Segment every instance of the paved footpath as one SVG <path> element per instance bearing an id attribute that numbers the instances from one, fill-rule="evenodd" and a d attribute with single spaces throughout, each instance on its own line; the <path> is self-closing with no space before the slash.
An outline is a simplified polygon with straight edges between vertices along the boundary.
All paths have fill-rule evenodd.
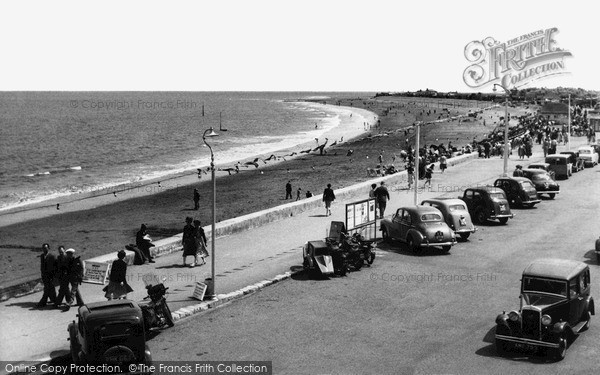
<path id="1" fill-rule="evenodd" d="M 344 221 L 345 201 L 336 201 L 332 207 L 332 216 L 326 217 L 324 208 L 314 209 L 246 231 L 218 238 L 216 242 L 216 292 L 220 295 L 227 294 L 232 297 L 234 292 L 251 285 L 291 272 L 301 270 L 302 258 L 302 246 L 306 241 L 324 239 L 332 220 Z M 0 331 L 0 361 L 42 361 L 69 353 L 67 326 L 75 317 L 77 310 L 76 306 L 65 312 L 50 306 L 38 310 L 35 305 L 41 297 L 41 292 L 7 300 L 0 304 L 2 325 Z M 203 281 L 210 276 L 210 256 L 205 265 L 192 268 L 182 267 L 181 251 L 156 258 L 156 263 L 128 267 L 128 280 L 134 291 L 127 296 L 133 300 L 142 300 L 146 295 L 143 281 L 144 275 L 151 274 L 166 278 L 165 284 L 169 287 L 167 301 L 177 319 L 206 308 L 200 302 L 191 298 L 196 281 Z M 497 157 L 489 159 L 476 159 L 450 168 L 443 174 L 435 170 L 431 189 L 421 189 L 419 200 L 438 196 L 457 197 L 468 186 L 491 183 L 502 173 L 503 160 Z M 402 182 L 389 186 L 391 199 L 385 216 L 391 216 L 398 207 L 413 204 L 413 192 L 406 190 L 406 183 Z M 85 302 L 104 301 L 102 285 L 84 283 L 80 288 Z M 510 175 L 518 163 L 523 165 L 542 160 L 543 156 L 539 145 L 534 145 L 534 155 L 528 160 L 518 160 L 515 151 L 508 162 Z M 582 138 L 574 138 L 570 149 L 575 149 L 586 141 Z M 189 306 L 196 306 L 180 315 L 176 311 Z M 559 146 L 559 152 L 565 150 L 567 146 Z"/>

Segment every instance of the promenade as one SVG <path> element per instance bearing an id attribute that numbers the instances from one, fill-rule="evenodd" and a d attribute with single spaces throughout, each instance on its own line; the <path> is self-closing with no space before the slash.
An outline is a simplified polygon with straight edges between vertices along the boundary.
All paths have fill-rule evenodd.
<path id="1" fill-rule="evenodd" d="M 216 247 L 216 271 L 216 291 L 221 299 L 211 305 L 192 299 L 195 283 L 210 277 L 210 256 L 206 265 L 191 268 L 182 266 L 181 252 L 177 251 L 156 258 L 156 263 L 139 266 L 129 266 L 127 277 L 134 291 L 127 296 L 133 300 L 142 300 L 146 295 L 143 280 L 146 275 L 152 274 L 165 279 L 168 288 L 167 301 L 175 318 L 179 319 L 233 300 L 247 292 L 252 292 L 274 281 L 281 280 L 302 269 L 302 246 L 306 241 L 324 239 L 332 220 L 343 221 L 345 216 L 345 204 L 367 197 L 368 185 L 387 179 L 391 197 L 385 217 L 390 217 L 398 207 L 413 204 L 413 192 L 407 190 L 403 175 L 399 174 L 374 179 L 364 184 L 364 196 L 357 198 L 351 194 L 341 194 L 332 207 L 332 215 L 328 217 L 321 206 L 246 230 L 217 238 Z M 7 361 L 45 361 L 68 353 L 69 347 L 66 330 L 68 323 L 75 319 L 76 307 L 63 311 L 49 306 L 41 310 L 35 307 L 41 296 L 40 292 L 10 299 L 0 304 L 3 324 L 0 334 L 0 359 Z M 458 197 L 467 186 L 492 183 L 502 172 L 503 159 L 497 157 L 489 159 L 468 159 L 463 163 L 452 166 L 442 174 L 439 169 L 435 170 L 431 189 L 420 189 L 419 200 L 439 196 Z M 80 289 L 85 302 L 104 301 L 102 285 L 84 283 Z M 509 161 L 510 175 L 517 164 L 526 165 L 543 159 L 540 145 L 534 145 L 534 155 L 528 160 L 519 160 L 514 151 Z M 571 150 L 586 142 L 584 138 L 573 138 Z M 460 242 L 450 252 L 460 251 Z M 374 267 L 386 258 L 375 259 Z M 566 150 L 566 146 L 560 145 L 558 151 Z M 378 249 L 379 256 L 384 253 Z"/>

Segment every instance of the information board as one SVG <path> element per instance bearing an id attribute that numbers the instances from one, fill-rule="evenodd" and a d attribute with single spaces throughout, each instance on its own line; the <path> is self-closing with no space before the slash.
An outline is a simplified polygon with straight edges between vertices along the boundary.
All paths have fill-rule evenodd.
<path id="1" fill-rule="evenodd" d="M 192 298 L 199 300 L 203 300 L 207 289 L 208 288 L 207 284 L 200 282 L 196 282 L 196 285 L 193 293 Z"/>
<path id="2" fill-rule="evenodd" d="M 373 240 L 377 238 L 376 225 L 377 216 L 376 213 L 376 203 L 374 198 L 364 200 L 347 204 L 346 207 L 346 228 L 348 232 L 353 233 L 358 232 L 362 234 L 365 239 L 369 240 Z"/>
<path id="3" fill-rule="evenodd" d="M 108 263 L 87 261 L 83 261 L 84 265 L 84 269 L 83 282 L 99 284 L 106 284 L 109 276 L 112 263 Z"/>

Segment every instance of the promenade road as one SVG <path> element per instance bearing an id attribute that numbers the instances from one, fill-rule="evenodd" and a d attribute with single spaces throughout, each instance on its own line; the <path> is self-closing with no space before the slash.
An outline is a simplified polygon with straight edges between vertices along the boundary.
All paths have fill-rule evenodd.
<path id="1" fill-rule="evenodd" d="M 216 242 L 216 290 L 218 294 L 229 293 L 283 273 L 301 269 L 302 259 L 302 246 L 306 241 L 324 239 L 332 219 L 344 221 L 345 201 L 339 200 L 332 205 L 332 216 L 326 217 L 324 208 L 314 209 L 249 230 L 218 238 Z M 50 306 L 38 310 L 35 305 L 41 297 L 41 292 L 3 301 L 0 305 L 2 324 L 0 331 L 0 359 L 7 361 L 20 361 L 27 360 L 42 361 L 69 353 L 66 327 L 75 318 L 76 306 L 65 312 Z M 185 306 L 196 305 L 200 302 L 191 298 L 196 281 L 203 281 L 210 276 L 210 256 L 206 265 L 193 268 L 182 267 L 181 251 L 156 258 L 156 263 L 129 267 L 127 277 L 134 290 L 128 297 L 133 300 L 141 300 L 146 295 L 143 280 L 144 275 L 153 274 L 167 278 L 166 285 L 170 288 L 166 299 L 173 312 Z M 418 200 L 439 196 L 457 197 L 465 187 L 480 184 L 492 183 L 502 172 L 502 161 L 496 157 L 492 159 L 476 159 L 451 167 L 443 174 L 435 170 L 431 189 L 422 190 Z M 391 197 L 386 216 L 390 216 L 400 206 L 413 204 L 413 192 L 406 191 L 406 181 L 388 185 Z M 102 285 L 84 283 L 80 288 L 85 302 L 104 301 Z M 534 146 L 534 155 L 528 160 L 520 161 L 514 152 L 509 161 L 509 170 L 511 174 L 517 164 L 526 164 L 542 160 L 543 156 L 539 145 Z M 571 145 L 572 149 L 585 142 L 584 138 L 574 138 Z M 565 150 L 567 146 L 559 146 L 559 151 Z M 419 186 L 423 186 L 423 181 L 419 181 Z"/>

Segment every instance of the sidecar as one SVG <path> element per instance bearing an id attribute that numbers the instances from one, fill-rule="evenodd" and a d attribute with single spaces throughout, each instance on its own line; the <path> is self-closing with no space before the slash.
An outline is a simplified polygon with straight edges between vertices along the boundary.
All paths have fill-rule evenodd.
<path id="1" fill-rule="evenodd" d="M 308 241 L 303 248 L 303 267 L 308 272 L 312 272 L 318 275 L 326 276 L 334 274 L 334 268 L 333 261 L 330 249 L 326 242 L 322 241 Z"/>

